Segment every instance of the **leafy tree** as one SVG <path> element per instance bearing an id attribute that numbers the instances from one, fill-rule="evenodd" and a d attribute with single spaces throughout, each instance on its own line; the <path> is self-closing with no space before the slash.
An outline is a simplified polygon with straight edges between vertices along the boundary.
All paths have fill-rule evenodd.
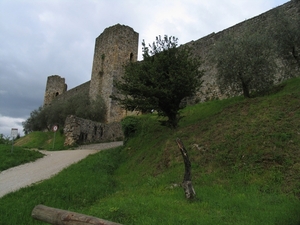
<path id="1" fill-rule="evenodd" d="M 29 118 L 24 122 L 22 123 L 23 127 L 24 133 L 27 134 L 33 131 L 50 130 L 54 124 L 56 124 L 63 128 L 67 115 L 74 115 L 83 118 L 88 119 L 99 122 L 103 122 L 105 117 L 105 110 L 106 112 L 105 104 L 102 98 L 99 95 L 96 100 L 89 101 L 88 94 L 82 93 L 68 99 L 69 100 L 63 101 L 59 100 L 53 101 L 51 105 L 46 107 L 40 107 L 36 110 L 32 111 Z"/>
<path id="2" fill-rule="evenodd" d="M 38 109 L 33 110 L 30 114 L 30 116 L 26 121 L 22 122 L 23 130 L 25 134 L 27 134 L 33 131 L 42 130 L 46 128 L 47 127 L 46 123 L 45 116 L 43 109 L 44 108 L 40 106 Z"/>
<path id="3" fill-rule="evenodd" d="M 165 125 L 175 128 L 177 127 L 180 116 L 179 110 L 185 107 L 181 102 L 184 98 L 193 96 L 202 83 L 200 79 L 203 75 L 203 71 L 199 69 L 201 62 L 197 59 L 192 57 L 190 49 L 186 46 L 178 47 L 178 39 L 171 36 L 162 38 L 159 36 L 152 45 L 146 45 L 144 39 L 142 43 L 143 61 L 135 63 L 130 63 L 125 66 L 125 72 L 121 81 L 114 82 L 119 93 L 111 97 L 116 100 L 126 109 L 131 110 L 135 109 L 144 112 L 152 110 L 156 110 L 160 116 L 169 118 Z"/>
<path id="4" fill-rule="evenodd" d="M 296 69 L 300 70 L 300 16 L 291 16 L 291 15 L 281 11 L 279 9 L 274 11 L 272 20 L 272 24 L 269 28 L 270 35 L 274 40 L 276 44 L 276 48 L 279 57 L 283 59 L 284 67 L 285 65 L 285 70 L 289 74 L 286 74 L 288 77 L 293 76 L 290 72 Z M 300 13 L 300 2 L 295 2 L 299 8 L 298 10 Z"/>
<path id="5" fill-rule="evenodd" d="M 272 44 L 264 33 L 259 33 L 253 29 L 248 28 L 245 31 L 237 36 L 229 33 L 218 41 L 215 46 L 213 53 L 213 55 L 217 68 L 217 81 L 222 92 L 228 91 L 239 92 L 243 93 L 244 97 L 249 98 L 251 90 L 260 91 L 265 91 L 273 84 L 276 68 L 274 59 L 274 55 L 272 52 Z"/>

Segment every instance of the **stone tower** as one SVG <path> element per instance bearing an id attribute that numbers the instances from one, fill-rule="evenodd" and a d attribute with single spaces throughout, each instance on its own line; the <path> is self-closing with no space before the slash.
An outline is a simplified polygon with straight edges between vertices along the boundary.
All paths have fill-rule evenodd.
<path id="1" fill-rule="evenodd" d="M 67 86 L 65 83 L 65 78 L 61 78 L 60 76 L 56 75 L 51 75 L 53 76 L 48 76 L 47 80 L 45 93 L 44 100 L 44 106 L 52 105 L 51 104 L 51 103 L 54 99 L 56 97 L 59 95 L 63 94 L 67 90 Z"/>
<path id="2" fill-rule="evenodd" d="M 96 99 L 100 95 L 104 100 L 107 108 L 106 115 L 106 121 L 107 123 L 119 121 L 125 116 L 125 111 L 113 100 L 109 97 L 116 91 L 113 84 L 115 80 L 119 80 L 124 72 L 124 64 L 125 64 L 131 61 L 137 61 L 138 51 L 138 42 L 139 34 L 130 27 L 128 26 L 118 24 L 105 29 L 103 33 L 98 37 L 96 39 L 92 71 L 89 94 L 91 99 Z"/>

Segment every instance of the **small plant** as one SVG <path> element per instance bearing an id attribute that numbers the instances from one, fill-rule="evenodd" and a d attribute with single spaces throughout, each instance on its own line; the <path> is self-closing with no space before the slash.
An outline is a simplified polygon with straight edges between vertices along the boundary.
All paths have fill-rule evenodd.
<path id="1" fill-rule="evenodd" d="M 0 144 L 6 144 L 6 145 L 11 143 L 9 142 L 11 142 L 9 137 L 5 136 L 2 134 L 0 134 Z"/>
<path id="2" fill-rule="evenodd" d="M 138 128 L 139 123 L 139 119 L 136 117 L 130 116 L 125 118 L 121 121 L 123 133 L 125 138 L 125 140 L 134 135 Z"/>

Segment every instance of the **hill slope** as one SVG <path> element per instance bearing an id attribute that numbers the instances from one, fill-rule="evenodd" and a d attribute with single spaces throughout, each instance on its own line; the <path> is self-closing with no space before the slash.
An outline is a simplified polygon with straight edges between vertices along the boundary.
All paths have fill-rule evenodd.
<path id="1" fill-rule="evenodd" d="M 245 224 L 250 225 L 265 224 L 300 224 L 300 113 L 300 79 L 296 78 L 278 87 L 276 92 L 268 96 L 249 99 L 244 99 L 239 97 L 220 101 L 213 101 L 188 107 L 183 112 L 184 116 L 177 131 L 161 127 L 155 115 L 147 115 L 135 118 L 132 123 L 135 131 L 122 148 L 98 153 L 65 170 L 57 176 L 40 184 L 23 189 L 16 193 L 8 195 L 1 199 L 0 209 L 3 221 L 18 224 L 42 224 L 28 219 L 34 205 L 41 204 L 78 212 L 125 224 Z M 191 202 L 185 199 L 183 190 L 180 186 L 184 172 L 183 160 L 175 141 L 177 137 L 182 140 L 188 152 L 192 165 L 192 181 L 198 197 Z"/>
<path id="2" fill-rule="evenodd" d="M 128 141 L 125 152 L 130 155 L 129 160 L 136 166 L 134 170 L 146 171 L 150 175 L 156 175 L 167 171 L 178 164 L 182 164 L 182 159 L 175 141 L 176 137 L 181 138 L 189 152 L 194 169 L 194 179 L 200 178 L 202 174 L 220 170 L 224 176 L 229 177 L 237 172 L 246 174 L 250 173 L 252 175 L 240 182 L 255 184 L 264 188 L 265 183 L 273 182 L 282 184 L 279 188 L 287 193 L 294 193 L 300 197 L 300 150 L 300 78 L 291 80 L 277 88 L 281 89 L 278 93 L 263 97 L 248 99 L 236 98 L 205 103 L 189 107 L 184 112 L 184 118 L 178 130 L 172 131 L 160 126 L 153 116 L 148 116 L 142 119 L 136 135 Z"/>
<path id="3" fill-rule="evenodd" d="M 290 80 L 274 89 L 274 93 L 268 96 L 249 99 L 244 99 L 239 97 L 220 101 L 213 101 L 186 108 L 183 113 L 185 117 L 180 124 L 180 128 L 176 130 L 170 130 L 159 125 L 154 115 L 148 115 L 140 117 L 135 134 L 129 139 L 121 153 L 123 162 L 115 173 L 117 191 L 96 203 L 84 212 L 89 214 L 126 224 L 279 224 L 300 224 L 300 218 L 300 104 L 300 78 Z M 188 151 L 192 164 L 192 174 L 193 184 L 197 194 L 197 199 L 191 202 L 184 200 L 184 192 L 180 186 L 184 172 L 183 160 L 175 141 L 177 137 L 183 141 Z"/>

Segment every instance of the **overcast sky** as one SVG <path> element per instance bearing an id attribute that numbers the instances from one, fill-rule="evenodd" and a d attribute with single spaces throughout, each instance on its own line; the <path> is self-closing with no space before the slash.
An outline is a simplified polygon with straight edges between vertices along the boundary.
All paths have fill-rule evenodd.
<path id="1" fill-rule="evenodd" d="M 17 0 L 0 0 L 0 133 L 9 136 L 12 128 L 18 128 L 19 132 L 23 135 L 21 122 L 27 119 L 32 111 L 42 105 L 47 77 L 56 74 L 65 78 L 69 89 L 90 80 L 91 75 L 95 38 L 99 36 L 105 28 L 117 24 L 128 25 L 139 33 L 139 59 L 141 59 L 141 43 L 143 39 L 148 43 L 154 41 L 156 36 L 162 35 L 176 36 L 179 40 L 179 45 L 190 41 L 199 39 L 213 32 L 217 32 L 258 15 L 275 7 L 288 2 L 288 0 L 158 0 Z"/>

